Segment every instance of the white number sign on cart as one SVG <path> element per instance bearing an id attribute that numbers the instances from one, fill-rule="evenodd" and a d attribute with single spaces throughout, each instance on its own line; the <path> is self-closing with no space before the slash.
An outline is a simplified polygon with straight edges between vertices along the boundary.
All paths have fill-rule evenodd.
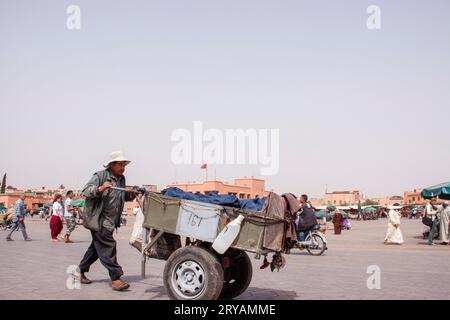
<path id="1" fill-rule="evenodd" d="M 197 239 L 199 240 L 212 242 L 217 238 L 221 207 L 217 205 L 205 203 L 201 203 L 187 200 L 183 200 L 181 203 L 176 230 L 177 234 Z"/>

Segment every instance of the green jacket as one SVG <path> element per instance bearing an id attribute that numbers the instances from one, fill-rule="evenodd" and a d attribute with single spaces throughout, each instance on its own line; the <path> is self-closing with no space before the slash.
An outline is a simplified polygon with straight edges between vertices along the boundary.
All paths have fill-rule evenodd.
<path id="1" fill-rule="evenodd" d="M 106 213 L 103 209 L 105 202 L 108 198 L 108 194 L 112 190 L 107 190 L 100 194 L 97 189 L 107 181 L 111 179 L 111 172 L 107 169 L 95 173 L 83 189 L 82 191 L 82 195 L 85 199 L 85 207 L 83 211 L 83 225 L 88 229 L 94 231 L 100 231 L 103 225 L 103 221 L 105 220 L 105 215 L 107 214 L 111 215 L 113 213 Z M 115 220 L 115 228 L 120 228 L 120 217 L 122 213 L 125 201 L 130 201 L 134 200 L 135 196 L 133 193 L 123 192 L 120 201 L 116 204 L 117 210 L 113 215 L 115 216 L 109 218 Z M 124 188 L 126 187 L 125 177 L 123 175 L 118 181 L 117 187 Z"/>

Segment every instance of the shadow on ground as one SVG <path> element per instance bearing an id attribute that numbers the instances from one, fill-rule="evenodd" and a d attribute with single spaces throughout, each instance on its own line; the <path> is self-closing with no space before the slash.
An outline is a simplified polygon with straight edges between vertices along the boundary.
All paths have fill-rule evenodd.
<path id="1" fill-rule="evenodd" d="M 268 296 L 272 300 L 295 300 L 298 296 L 295 291 L 291 291 L 275 289 L 265 288 L 249 287 L 242 295 L 238 297 L 238 299 L 247 300 L 268 300 Z"/>
<path id="2" fill-rule="evenodd" d="M 145 293 L 149 293 L 154 294 L 149 300 L 151 300 L 157 298 L 161 298 L 168 299 L 167 296 L 167 292 L 165 287 L 163 286 L 155 286 L 145 290 Z"/>

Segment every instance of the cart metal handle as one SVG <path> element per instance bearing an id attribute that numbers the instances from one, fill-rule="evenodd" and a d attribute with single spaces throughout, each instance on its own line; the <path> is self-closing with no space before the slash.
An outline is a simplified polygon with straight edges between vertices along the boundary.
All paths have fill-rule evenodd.
<path id="1" fill-rule="evenodd" d="M 115 187 L 110 187 L 110 189 L 124 192 L 128 192 L 138 194 L 145 194 L 147 192 L 145 188 L 139 188 L 136 190 L 130 190 L 125 188 Z"/>

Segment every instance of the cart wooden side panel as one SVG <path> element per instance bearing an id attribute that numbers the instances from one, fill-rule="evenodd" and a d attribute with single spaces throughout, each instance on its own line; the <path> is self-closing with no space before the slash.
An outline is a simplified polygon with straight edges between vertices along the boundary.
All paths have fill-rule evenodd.
<path id="1" fill-rule="evenodd" d="M 143 226 L 146 228 L 153 228 L 164 231 L 169 233 L 176 234 L 176 229 L 181 200 L 173 197 L 168 197 L 150 192 L 145 198 L 143 210 L 144 217 L 144 221 Z"/>

